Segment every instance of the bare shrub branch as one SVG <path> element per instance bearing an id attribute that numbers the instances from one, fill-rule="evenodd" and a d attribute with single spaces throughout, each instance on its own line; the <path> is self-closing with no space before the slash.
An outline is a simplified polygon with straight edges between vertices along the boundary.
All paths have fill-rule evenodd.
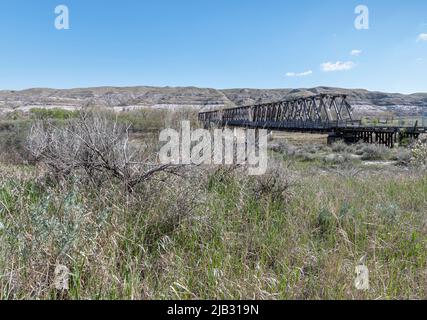
<path id="1" fill-rule="evenodd" d="M 27 139 L 27 147 L 36 161 L 44 163 L 59 177 L 64 177 L 77 172 L 85 172 L 90 180 L 100 182 L 104 180 L 114 178 L 124 183 L 130 192 L 135 186 L 150 178 L 157 173 L 166 171 L 173 172 L 178 166 L 164 165 L 158 164 L 154 155 L 144 151 L 139 144 L 130 141 L 129 134 L 130 125 L 122 124 L 105 113 L 92 110 L 81 112 L 80 116 L 76 119 L 67 120 L 64 124 L 56 125 L 51 122 L 38 122 L 33 125 Z"/>

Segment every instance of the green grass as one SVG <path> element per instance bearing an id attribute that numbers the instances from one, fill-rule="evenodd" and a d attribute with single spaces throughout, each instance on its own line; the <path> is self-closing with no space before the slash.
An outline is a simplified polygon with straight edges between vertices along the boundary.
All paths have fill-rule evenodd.
<path id="1" fill-rule="evenodd" d="M 373 171 L 361 176 L 345 177 L 337 173 L 306 173 L 311 168 L 296 162 L 288 169 L 278 168 L 267 188 L 260 177 L 247 177 L 238 172 L 216 171 L 191 172 L 190 178 L 169 177 L 167 187 L 156 181 L 150 182 L 129 199 L 122 194 L 119 185 L 98 190 L 73 179 L 60 185 L 46 179 L 39 170 L 29 167 L 6 167 L 0 176 L 0 222 L 5 226 L 0 232 L 0 299 L 50 299 L 54 298 L 77 299 L 359 299 L 426 299 L 427 274 L 427 175 L 416 171 L 380 173 Z M 371 289 L 365 292 L 356 290 L 353 285 L 355 267 L 364 255 L 370 271 Z M 53 287 L 53 271 L 58 263 L 67 266 L 71 272 L 69 292 L 59 293 Z"/>

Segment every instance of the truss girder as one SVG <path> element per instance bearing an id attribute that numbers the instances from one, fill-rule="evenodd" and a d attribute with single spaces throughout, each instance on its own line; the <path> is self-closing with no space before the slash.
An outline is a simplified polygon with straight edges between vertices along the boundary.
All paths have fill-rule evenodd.
<path id="1" fill-rule="evenodd" d="M 232 122 L 261 123 L 282 123 L 285 127 L 287 123 L 311 124 L 315 123 L 322 124 L 326 124 L 337 121 L 353 121 L 351 105 L 347 102 L 347 96 L 343 95 L 320 94 L 303 98 L 285 100 L 277 102 L 227 109 L 199 113 L 199 120 L 205 124 L 212 123 L 224 124 Z"/>

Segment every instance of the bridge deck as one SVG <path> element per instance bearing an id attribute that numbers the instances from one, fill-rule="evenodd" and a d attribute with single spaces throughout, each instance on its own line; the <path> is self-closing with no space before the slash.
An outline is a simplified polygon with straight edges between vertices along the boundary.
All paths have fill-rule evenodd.
<path id="1" fill-rule="evenodd" d="M 296 131 L 317 133 L 328 133 L 338 131 L 362 131 L 385 132 L 391 132 L 395 133 L 403 131 L 422 134 L 427 132 L 427 127 L 401 126 L 373 125 L 366 125 L 354 123 L 339 123 L 335 122 L 327 123 L 321 123 L 315 122 L 311 123 L 294 121 L 296 122 L 282 121 L 283 122 L 266 121 L 254 121 L 256 122 L 241 120 L 230 120 L 232 121 L 215 122 L 216 126 L 223 127 L 229 126 L 232 127 L 242 127 L 263 129 L 281 131 Z"/>
<path id="2" fill-rule="evenodd" d="M 404 130 L 421 133 L 427 133 L 427 127 L 401 126 L 373 125 L 366 125 L 359 123 L 331 122 L 327 123 L 317 122 L 284 121 L 277 122 L 275 121 L 257 121 L 235 120 L 228 120 L 230 121 L 216 122 L 219 126 L 229 126 L 242 127 L 257 128 L 281 131 L 287 131 L 285 130 L 293 131 L 297 130 L 319 132 L 329 132 L 337 130 L 354 130 L 365 131 L 369 130 L 378 131 L 386 131 L 397 132 Z"/>

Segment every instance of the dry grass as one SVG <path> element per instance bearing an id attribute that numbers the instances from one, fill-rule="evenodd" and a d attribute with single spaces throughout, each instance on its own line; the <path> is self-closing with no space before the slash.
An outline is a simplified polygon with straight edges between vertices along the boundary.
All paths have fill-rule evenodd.
<path id="1" fill-rule="evenodd" d="M 426 198 L 427 176 L 418 174 L 348 177 L 332 172 L 304 177 L 295 169 L 280 166 L 263 178 L 249 178 L 236 171 L 206 171 L 190 170 L 184 178 L 165 176 L 159 180 L 149 182 L 129 199 L 117 186 L 95 190 L 72 179 L 63 185 L 50 185 L 37 170 L 29 168 L 14 168 L 2 174 L 0 189 L 1 254 L 0 263 L 0 294 L 2 299 L 49 299 L 56 298 L 79 299 L 230 299 L 360 299 L 423 299 L 427 297 L 426 288 L 427 202 Z M 353 288 L 354 270 L 360 258 L 366 255 L 371 275 L 371 289 L 365 293 Z M 60 264 L 70 269 L 70 290 L 61 293 L 54 288 L 54 270 Z"/>
<path id="2" fill-rule="evenodd" d="M 310 144 L 308 145 L 315 144 L 323 144 L 323 145 L 327 144 L 327 135 L 323 134 L 312 134 L 293 132 L 274 132 L 273 135 L 275 139 L 288 141 L 291 144 L 300 146 L 301 145 Z"/>
<path id="3" fill-rule="evenodd" d="M 419 168 L 405 167 L 389 167 L 383 170 L 363 167 L 357 162 L 349 161 L 339 164 L 313 160 L 308 162 L 274 153 L 266 176 L 248 177 L 244 168 L 188 168 L 175 176 L 162 171 L 158 176 L 139 184 L 130 195 L 120 183 L 114 180 L 97 188 L 87 183 L 83 174 L 74 173 L 59 181 L 50 179 L 42 166 L 1 164 L 0 179 L 0 299 L 427 299 L 427 173 Z M 359 291 L 354 286 L 354 270 L 363 256 L 370 271 L 370 291 Z M 69 270 L 68 290 L 58 290 L 55 270 Z M 315 150 L 303 149 L 310 154 L 325 153 L 327 146 Z"/>

